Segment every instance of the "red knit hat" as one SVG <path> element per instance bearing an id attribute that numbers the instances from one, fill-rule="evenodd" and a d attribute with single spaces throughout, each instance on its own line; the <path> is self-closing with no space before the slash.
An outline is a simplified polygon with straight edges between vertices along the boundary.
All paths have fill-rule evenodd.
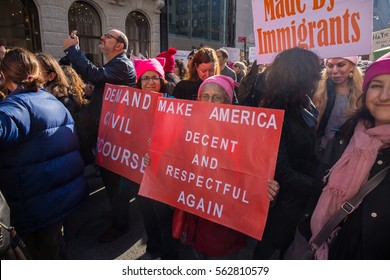
<path id="1" fill-rule="evenodd" d="M 153 71 L 157 72 L 159 76 L 164 78 L 165 76 L 164 70 L 163 67 L 165 62 L 165 58 L 153 58 L 151 59 L 138 59 L 134 60 L 134 64 L 136 69 L 136 76 L 137 80 L 147 71 Z"/>
<path id="2" fill-rule="evenodd" d="M 161 57 L 165 58 L 166 62 L 165 61 L 164 71 L 170 73 L 174 73 L 175 57 L 176 52 L 177 54 L 177 49 L 173 48 L 169 48 L 168 50 L 157 55 L 156 57 Z"/>

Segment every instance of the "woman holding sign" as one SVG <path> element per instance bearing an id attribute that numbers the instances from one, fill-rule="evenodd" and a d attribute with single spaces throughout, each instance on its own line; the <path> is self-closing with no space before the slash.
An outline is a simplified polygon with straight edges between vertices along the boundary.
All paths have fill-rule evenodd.
<path id="1" fill-rule="evenodd" d="M 191 237 L 186 236 L 191 240 L 185 240 L 185 242 L 191 243 L 194 254 L 197 259 L 237 259 L 239 253 L 246 245 L 247 236 L 239 232 L 232 229 L 197 216 L 186 212 L 186 220 L 185 224 L 189 226 L 187 231 Z M 229 77 L 221 75 L 216 75 L 208 78 L 200 85 L 198 93 L 198 101 L 224 104 L 231 104 L 232 102 L 235 82 Z M 278 183 L 273 180 L 268 180 L 268 196 L 271 202 L 277 195 L 279 188 Z M 144 159 L 147 166 L 150 162 L 150 156 L 147 154 Z"/>
<path id="2" fill-rule="evenodd" d="M 173 239 L 171 234 L 172 230 L 172 222 L 173 210 L 170 206 L 143 196 L 138 196 L 137 198 L 143 219 L 145 231 L 147 236 L 147 240 L 146 253 L 138 259 L 147 260 L 154 259 L 160 257 L 163 259 L 177 259 L 177 240 Z M 163 67 L 166 59 L 159 57 L 155 59 L 134 60 L 137 78 L 136 87 L 137 88 L 144 90 L 166 93 L 167 82 L 164 77 L 165 73 Z"/>
<path id="3" fill-rule="evenodd" d="M 136 69 L 136 73 L 137 79 L 135 87 L 143 90 L 159 92 L 166 93 L 166 87 L 168 82 L 164 78 L 165 73 L 163 67 L 165 63 L 165 58 L 158 57 L 160 58 L 145 59 L 141 60 L 135 60 L 134 62 Z"/>
<path id="4" fill-rule="evenodd" d="M 294 236 L 295 229 L 301 219 L 307 203 L 312 196 L 318 196 L 320 191 L 313 188 L 312 183 L 317 164 L 316 153 L 316 130 L 317 112 L 311 100 L 320 79 L 320 58 L 311 51 L 300 48 L 292 48 L 277 55 L 273 63 L 267 70 L 265 95 L 262 103 L 264 107 L 285 110 L 285 114 L 275 173 L 275 179 L 280 183 L 280 191 L 274 205 L 270 209 L 263 237 L 256 247 L 253 258 L 262 259 L 279 258 L 279 254 L 283 252 L 291 242 Z"/>
<path id="5" fill-rule="evenodd" d="M 245 247 L 246 243 L 246 235 L 234 230 L 197 216 L 187 213 L 187 215 L 191 215 L 194 220 L 189 226 L 195 229 L 190 231 L 194 231 L 194 239 L 192 242 L 192 248 L 197 259 L 237 259 L 239 251 Z M 227 104 L 231 104 L 234 90 L 234 81 L 229 77 L 221 75 L 218 75 L 207 78 L 200 86 L 198 92 L 198 99 L 203 102 L 207 102 Z"/>
<path id="6" fill-rule="evenodd" d="M 194 239 L 192 242 L 192 246 L 195 256 L 199 259 L 237 259 L 240 250 L 246 246 L 246 241 L 247 237 L 242 233 L 200 217 L 194 216 L 197 224 L 192 223 L 192 225 L 195 229 Z M 235 82 L 229 77 L 221 75 L 217 75 L 208 78 L 200 85 L 198 93 L 198 99 L 203 102 L 207 102 L 227 104 L 232 104 Z M 268 195 L 271 201 L 273 201 L 279 189 L 278 183 L 273 180 L 268 180 Z"/>

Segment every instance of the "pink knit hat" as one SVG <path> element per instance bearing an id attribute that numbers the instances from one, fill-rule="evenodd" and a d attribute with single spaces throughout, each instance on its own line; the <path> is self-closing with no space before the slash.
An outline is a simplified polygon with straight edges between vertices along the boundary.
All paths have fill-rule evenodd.
<path id="1" fill-rule="evenodd" d="M 136 76 L 137 80 L 147 71 L 156 71 L 160 77 L 165 77 L 165 75 L 163 67 L 165 63 L 165 59 L 163 58 L 154 58 L 150 59 L 138 59 L 134 60 L 134 64 L 136 69 Z"/>
<path id="2" fill-rule="evenodd" d="M 363 85 L 363 92 L 367 92 L 366 91 L 370 83 L 373 78 L 379 75 L 386 74 L 390 74 L 390 52 L 381 57 L 370 65 L 366 70 Z"/>
<path id="3" fill-rule="evenodd" d="M 169 48 L 168 50 L 157 55 L 157 57 L 162 57 L 166 59 L 166 64 L 165 62 L 164 70 L 165 72 L 174 73 L 175 57 L 176 52 L 177 54 L 177 49 L 173 48 Z"/>
<path id="4" fill-rule="evenodd" d="M 358 56 L 351 56 L 347 57 L 332 57 L 335 58 L 339 58 L 344 59 L 349 61 L 355 65 L 357 64 L 358 60 Z M 326 64 L 328 59 L 332 59 L 331 58 L 327 58 L 326 60 L 325 58 L 325 64 Z"/>
<path id="5" fill-rule="evenodd" d="M 200 97 L 200 93 L 202 89 L 206 84 L 213 83 L 217 84 L 222 87 L 225 91 L 227 95 L 230 104 L 231 102 L 232 104 L 234 90 L 235 82 L 233 79 L 227 76 L 221 75 L 216 75 L 208 78 L 202 82 L 198 90 L 198 98 Z"/>

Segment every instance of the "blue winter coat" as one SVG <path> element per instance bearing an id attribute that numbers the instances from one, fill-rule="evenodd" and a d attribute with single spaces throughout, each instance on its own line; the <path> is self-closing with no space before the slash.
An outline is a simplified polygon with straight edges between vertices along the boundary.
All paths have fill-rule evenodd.
<path id="1" fill-rule="evenodd" d="M 18 232 L 31 232 L 61 220 L 78 207 L 88 195 L 86 181 L 83 176 L 84 165 L 80 155 L 78 141 L 74 128 L 74 122 L 68 110 L 51 94 L 43 90 L 36 92 L 12 93 L 0 103 L 0 187 L 11 209 L 11 224 L 16 227 Z"/>

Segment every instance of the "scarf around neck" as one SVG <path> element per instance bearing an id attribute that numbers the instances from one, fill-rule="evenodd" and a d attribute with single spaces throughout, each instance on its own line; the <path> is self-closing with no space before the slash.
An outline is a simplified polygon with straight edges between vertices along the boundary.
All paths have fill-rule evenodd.
<path id="1" fill-rule="evenodd" d="M 324 226 L 334 215 L 340 208 L 342 204 L 357 194 L 361 187 L 368 179 L 371 169 L 374 164 L 380 150 L 390 146 L 390 124 L 383 125 L 367 129 L 364 124 L 364 121 L 360 121 L 355 128 L 354 133 L 349 144 L 341 157 L 330 170 L 328 174 L 329 180 L 320 197 L 312 216 L 311 223 L 312 239 L 319 233 Z M 316 259 L 328 259 L 328 247 L 325 241 L 316 252 Z"/>

